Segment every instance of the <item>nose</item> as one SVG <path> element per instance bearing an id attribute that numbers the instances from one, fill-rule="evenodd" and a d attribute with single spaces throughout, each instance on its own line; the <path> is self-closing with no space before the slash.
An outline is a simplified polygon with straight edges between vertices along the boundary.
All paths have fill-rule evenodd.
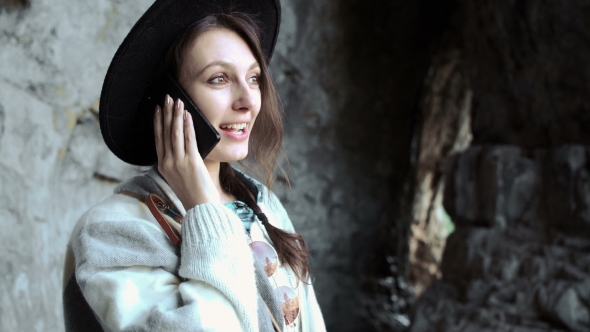
<path id="1" fill-rule="evenodd" d="M 233 110 L 238 111 L 250 111 L 254 109 L 259 102 L 260 96 L 260 89 L 251 87 L 246 81 L 244 81 L 233 85 L 233 91 L 234 99 L 232 105 Z"/>

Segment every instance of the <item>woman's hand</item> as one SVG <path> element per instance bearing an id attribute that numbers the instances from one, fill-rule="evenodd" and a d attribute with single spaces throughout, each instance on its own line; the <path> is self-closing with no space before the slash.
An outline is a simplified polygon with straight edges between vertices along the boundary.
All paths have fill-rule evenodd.
<path id="1" fill-rule="evenodd" d="M 166 94 L 163 111 L 158 105 L 154 117 L 154 129 L 158 162 L 158 169 L 180 200 L 187 211 L 197 205 L 212 202 L 220 202 L 219 193 L 213 182 L 209 173 L 198 151 L 192 117 L 184 108 L 183 102 L 179 100 L 175 102 Z"/>

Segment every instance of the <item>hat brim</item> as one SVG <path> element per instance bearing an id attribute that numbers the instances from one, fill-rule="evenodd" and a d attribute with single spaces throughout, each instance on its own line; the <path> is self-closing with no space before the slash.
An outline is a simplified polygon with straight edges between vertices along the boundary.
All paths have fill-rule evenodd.
<path id="1" fill-rule="evenodd" d="M 147 166 L 157 162 L 154 138 L 151 118 L 139 106 L 152 77 L 153 70 L 170 45 L 179 34 L 192 24 L 210 14 L 219 13 L 241 12 L 252 15 L 259 22 L 261 45 L 267 61 L 271 58 L 279 31 L 281 9 L 279 0 L 158 0 L 149 8 L 133 27 L 116 52 L 108 69 L 101 92 L 99 114 L 101 131 L 104 141 L 112 152 L 123 161 L 135 165 Z"/>

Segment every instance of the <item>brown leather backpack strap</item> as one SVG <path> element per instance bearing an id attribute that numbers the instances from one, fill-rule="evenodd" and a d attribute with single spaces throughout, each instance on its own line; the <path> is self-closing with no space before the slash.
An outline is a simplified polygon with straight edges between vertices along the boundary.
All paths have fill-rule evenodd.
<path id="1" fill-rule="evenodd" d="M 180 245 L 181 240 L 181 236 L 178 230 L 173 226 L 170 223 L 167 219 L 165 214 L 167 210 L 170 210 L 168 205 L 164 199 L 157 195 L 152 193 L 148 195 L 145 199 L 134 193 L 127 191 L 122 191 L 118 193 L 131 197 L 132 197 L 144 202 L 158 223 L 162 228 L 170 239 L 174 245 Z M 174 217 L 169 217 L 178 223 L 182 223 L 182 216 L 178 215 Z"/>
<path id="2" fill-rule="evenodd" d="M 152 193 L 147 196 L 145 200 L 145 203 L 157 221 L 168 236 L 174 245 L 180 245 L 181 240 L 181 236 L 175 228 L 170 225 L 164 214 L 164 213 L 168 208 L 167 204 L 162 198 L 157 195 Z"/>

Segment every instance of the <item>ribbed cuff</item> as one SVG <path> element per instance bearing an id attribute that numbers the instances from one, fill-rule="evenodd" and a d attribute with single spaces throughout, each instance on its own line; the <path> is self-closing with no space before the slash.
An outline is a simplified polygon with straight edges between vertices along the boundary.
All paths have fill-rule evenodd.
<path id="1" fill-rule="evenodd" d="M 210 272 L 216 270 L 220 273 L 233 273 L 233 269 L 238 269 L 238 265 L 251 261 L 251 254 L 248 248 L 244 228 L 240 219 L 226 207 L 221 204 L 207 203 L 196 206 L 188 211 L 184 218 L 182 227 L 181 262 L 179 273 L 182 277 L 203 280 L 208 279 L 202 275 L 206 271 Z"/>

